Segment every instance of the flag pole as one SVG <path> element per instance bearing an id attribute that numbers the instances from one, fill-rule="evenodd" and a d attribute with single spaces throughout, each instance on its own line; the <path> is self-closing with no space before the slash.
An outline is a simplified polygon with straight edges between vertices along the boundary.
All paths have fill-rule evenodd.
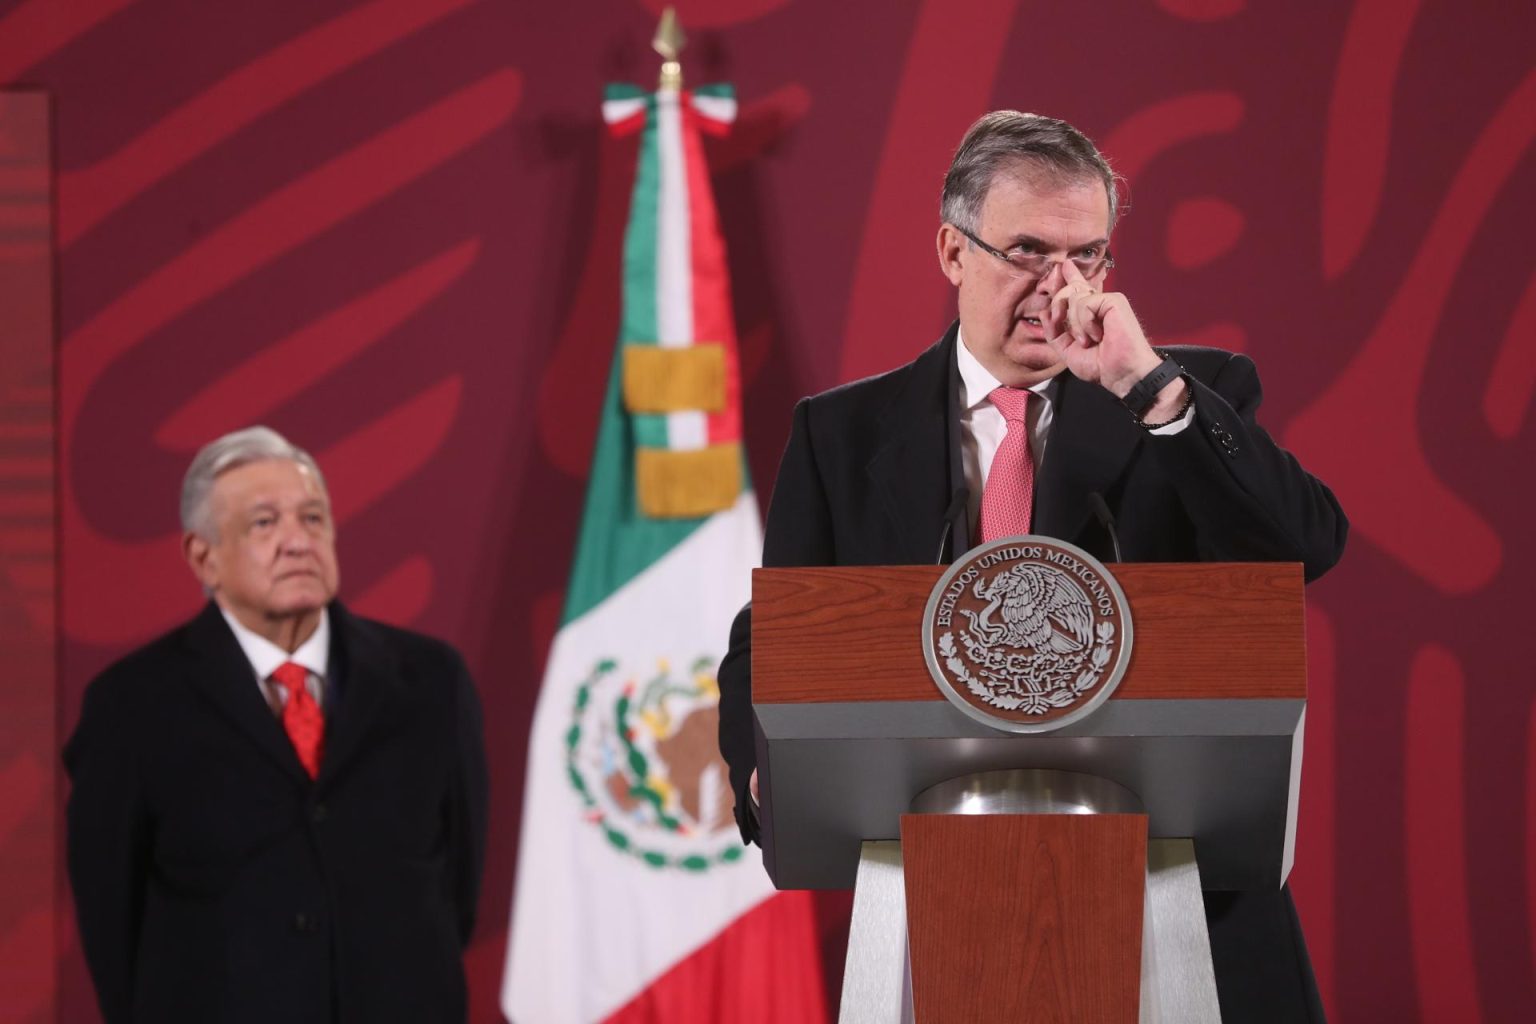
<path id="1" fill-rule="evenodd" d="M 686 42 L 686 37 L 676 16 L 675 7 L 669 6 L 664 9 L 652 42 L 653 49 L 663 57 L 658 86 L 659 90 L 676 92 L 682 89 L 682 72 L 678 58 Z"/>

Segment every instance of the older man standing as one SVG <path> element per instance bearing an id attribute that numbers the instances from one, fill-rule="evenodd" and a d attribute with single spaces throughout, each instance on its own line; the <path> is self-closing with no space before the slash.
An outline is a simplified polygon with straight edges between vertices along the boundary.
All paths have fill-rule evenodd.
<path id="1" fill-rule="evenodd" d="M 440 641 L 354 616 L 334 599 L 338 584 L 334 529 L 325 483 L 312 457 L 267 428 L 255 427 L 218 438 L 197 454 L 186 475 L 181 504 L 184 555 L 211 600 L 196 618 L 112 665 L 91 684 L 64 759 L 73 783 L 68 809 L 68 861 L 84 948 L 107 1024 L 123 1022 L 403 1022 L 461 1022 L 466 1012 L 460 952 L 471 931 L 484 854 L 486 779 L 478 698 L 460 656 Z"/>
<path id="2" fill-rule="evenodd" d="M 939 268 L 957 291 L 958 319 L 940 340 L 906 366 L 802 400 L 796 408 L 767 518 L 763 560 L 766 566 L 931 564 L 937 549 L 960 554 L 972 543 L 1029 533 L 1064 539 L 1112 561 L 1296 561 L 1312 580 L 1337 563 L 1348 524 L 1331 492 L 1274 442 L 1255 419 L 1263 395 L 1253 362 L 1240 354 L 1190 346 L 1153 348 L 1124 293 L 1104 290 L 1115 263 L 1109 248 L 1118 213 L 1114 174 L 1093 143 L 1066 121 L 1014 111 L 996 111 L 979 118 L 961 142 L 945 178 L 936 243 Z M 1206 893 L 1205 905 L 1223 1017 L 1243 1022 L 1321 1020 L 1322 1011 L 1289 893 L 1282 892 Z M 743 839 L 758 837 L 754 803 L 757 781 L 751 707 L 750 608 L 732 626 L 730 651 L 720 669 L 722 751 L 729 765 Z M 1113 510 L 1123 559 L 1094 509 L 1098 500 Z"/>

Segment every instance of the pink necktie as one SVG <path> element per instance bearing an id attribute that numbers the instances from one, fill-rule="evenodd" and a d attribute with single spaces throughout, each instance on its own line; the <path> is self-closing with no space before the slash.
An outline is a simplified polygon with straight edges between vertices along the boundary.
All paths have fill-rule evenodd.
<path id="1" fill-rule="evenodd" d="M 323 712 L 310 694 L 306 685 L 308 672 L 304 667 L 292 662 L 285 662 L 272 672 L 272 680 L 288 693 L 282 712 L 282 722 L 301 763 L 312 779 L 318 775 L 323 748 Z"/>
<path id="2" fill-rule="evenodd" d="M 1032 391 L 999 387 L 990 392 L 989 399 L 1002 413 L 1007 423 L 1007 432 L 993 459 L 984 487 L 979 517 L 979 531 L 982 542 L 1029 533 L 1031 524 L 1034 467 L 1030 452 L 1026 411 Z"/>

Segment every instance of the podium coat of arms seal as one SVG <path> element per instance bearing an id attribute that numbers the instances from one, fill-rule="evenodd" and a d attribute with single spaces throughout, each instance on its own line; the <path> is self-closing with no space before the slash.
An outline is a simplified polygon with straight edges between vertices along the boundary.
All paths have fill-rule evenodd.
<path id="1" fill-rule="evenodd" d="M 973 550 L 946 571 L 930 595 L 923 621 L 923 648 L 932 677 L 951 702 L 969 716 L 1003 730 L 1022 734 L 1056 730 L 1089 714 L 1110 696 L 1124 672 L 1131 652 L 1132 624 L 1128 603 L 1118 583 L 1102 564 L 1077 546 L 1047 537 L 1022 536 L 995 541 Z"/>

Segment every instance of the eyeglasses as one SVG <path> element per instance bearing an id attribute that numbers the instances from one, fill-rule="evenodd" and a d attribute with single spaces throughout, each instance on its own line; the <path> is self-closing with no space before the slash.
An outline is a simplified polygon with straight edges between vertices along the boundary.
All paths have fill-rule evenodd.
<path id="1" fill-rule="evenodd" d="M 1006 252 L 989 245 L 968 231 L 956 225 L 952 225 L 977 247 L 1009 265 L 1011 269 L 1025 275 L 1043 277 L 1049 273 L 1057 261 L 1049 254 L 1018 249 Z M 1100 255 L 1081 255 L 1070 257 L 1071 261 L 1085 278 L 1091 278 L 1102 270 L 1113 268 L 1116 261 L 1107 249 Z"/>

